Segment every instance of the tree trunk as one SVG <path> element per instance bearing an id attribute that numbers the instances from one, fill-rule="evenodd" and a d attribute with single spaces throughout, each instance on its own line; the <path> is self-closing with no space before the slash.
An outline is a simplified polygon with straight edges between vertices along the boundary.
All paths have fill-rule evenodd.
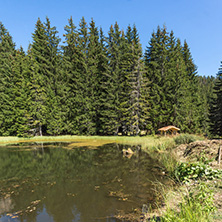
<path id="1" fill-rule="evenodd" d="M 42 136 L 42 127 L 40 123 L 39 130 L 39 135 Z"/>

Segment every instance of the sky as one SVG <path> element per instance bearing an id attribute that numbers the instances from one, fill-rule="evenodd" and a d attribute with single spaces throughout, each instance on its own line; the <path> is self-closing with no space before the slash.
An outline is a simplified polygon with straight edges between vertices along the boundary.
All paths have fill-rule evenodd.
<path id="1" fill-rule="evenodd" d="M 165 25 L 169 33 L 172 29 L 176 38 L 180 38 L 182 42 L 186 40 L 190 48 L 193 59 L 198 71 L 198 75 L 207 76 L 216 76 L 222 60 L 222 0 L 0 0 L 0 20 L 13 38 L 17 48 L 21 46 L 26 50 L 32 41 L 32 33 L 34 32 L 37 19 L 40 18 L 42 22 L 45 22 L 46 16 L 50 19 L 51 25 L 56 27 L 60 37 L 65 33 L 64 28 L 68 23 L 68 19 L 72 16 L 74 22 L 77 27 L 83 15 L 89 24 L 92 17 L 97 26 L 102 28 L 106 35 L 111 25 L 117 22 L 122 30 L 126 30 L 127 26 L 135 24 L 138 30 L 143 50 L 148 46 L 152 32 L 157 30 L 157 26 L 163 27 Z"/>

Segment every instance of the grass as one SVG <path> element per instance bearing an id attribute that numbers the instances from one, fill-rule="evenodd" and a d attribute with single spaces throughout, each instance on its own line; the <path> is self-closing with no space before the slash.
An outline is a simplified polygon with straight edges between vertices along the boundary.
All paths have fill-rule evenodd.
<path id="1" fill-rule="evenodd" d="M 131 137 L 123 136 L 75 136 L 67 135 L 65 136 L 41 136 L 43 137 L 38 136 L 30 138 L 8 137 L 0 137 L 0 145 L 4 145 L 23 142 L 75 142 L 76 147 L 77 146 L 90 146 L 88 145 L 95 146 L 99 146 L 110 143 L 115 143 L 133 145 L 141 145 L 143 149 L 155 147 L 160 147 L 158 148 L 162 149 L 170 144 L 174 143 L 172 137 L 147 136 L 142 137 L 136 136 L 129 136 Z"/>
<path id="2" fill-rule="evenodd" d="M 213 192 L 212 188 L 209 187 L 207 183 L 200 181 L 197 185 L 193 186 L 185 187 L 184 186 L 179 188 L 181 192 L 178 194 L 177 192 L 177 197 L 179 197 L 179 203 L 176 208 L 171 206 L 173 205 L 172 204 L 167 206 L 165 211 L 161 219 L 162 222 L 180 222 L 184 221 L 189 222 L 198 222 L 213 221 L 213 214 L 216 210 L 214 202 Z M 175 200 L 175 195 L 174 198 Z"/>
<path id="3" fill-rule="evenodd" d="M 8 144 L 24 142 L 75 142 L 76 145 L 82 145 L 83 142 L 86 145 L 99 146 L 110 143 L 115 143 L 133 145 L 141 145 L 144 150 L 149 149 L 154 149 L 160 151 L 166 150 L 167 148 L 172 147 L 175 145 L 175 137 L 168 136 L 164 137 L 155 135 L 156 136 L 150 136 L 152 135 L 140 137 L 141 136 L 83 136 L 69 135 L 66 135 L 62 136 L 38 136 L 29 138 L 13 137 L 12 136 L 6 137 L 0 137 L 0 145 L 4 145 Z M 203 137 L 192 135 L 195 140 L 199 139 L 203 139 Z M 179 137 L 183 135 L 182 133 Z"/>

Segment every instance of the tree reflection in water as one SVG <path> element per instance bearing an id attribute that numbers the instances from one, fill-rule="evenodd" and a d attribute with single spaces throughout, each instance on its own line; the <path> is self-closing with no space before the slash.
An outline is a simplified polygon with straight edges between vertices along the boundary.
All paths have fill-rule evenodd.
<path id="1" fill-rule="evenodd" d="M 89 149 L 86 147 L 70 149 L 64 149 L 68 145 L 65 143 L 50 144 L 40 144 L 5 147 L 0 147 L 0 182 L 1 188 L 0 195 L 1 221 L 3 222 L 13 217 L 17 217 L 17 221 L 45 221 L 43 222 L 52 221 L 58 222 L 65 221 L 69 222 L 74 221 L 88 222 L 91 221 L 117 221 L 113 216 L 119 212 L 141 212 L 141 208 L 144 204 L 152 204 L 155 202 L 154 181 L 160 180 L 163 184 L 166 179 L 161 173 L 159 165 L 157 161 L 152 159 L 148 154 L 142 152 L 139 147 L 131 147 L 134 153 L 130 158 L 125 157 L 121 151 L 130 147 L 115 144 L 104 145 L 96 149 Z"/>

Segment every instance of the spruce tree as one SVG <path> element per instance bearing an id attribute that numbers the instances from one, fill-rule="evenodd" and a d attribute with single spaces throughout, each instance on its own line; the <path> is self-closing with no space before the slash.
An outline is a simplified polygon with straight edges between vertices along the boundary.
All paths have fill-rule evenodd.
<path id="1" fill-rule="evenodd" d="M 88 59 L 88 70 L 90 78 L 88 89 L 90 89 L 88 93 L 91 103 L 90 117 L 93 124 L 91 128 L 91 132 L 94 134 L 99 134 L 101 131 L 101 126 L 100 121 L 101 115 L 100 110 L 103 106 L 102 102 L 103 98 L 104 95 L 101 94 L 105 93 L 103 90 L 103 84 L 105 80 L 106 82 L 106 76 L 108 67 L 107 60 L 106 55 L 107 57 L 105 46 L 105 40 L 104 38 L 102 29 L 101 28 L 99 32 L 95 24 L 96 23 L 92 20 L 89 27 L 89 40 L 87 57 Z"/>
<path id="2" fill-rule="evenodd" d="M 222 136 L 222 63 L 221 61 L 221 66 L 219 69 L 215 83 L 214 90 L 213 95 L 214 93 L 211 103 L 209 119 L 210 117 L 210 131 L 212 135 Z"/>
<path id="3" fill-rule="evenodd" d="M 211 98 L 213 98 L 213 90 L 215 83 L 215 77 L 211 76 L 205 77 L 207 76 L 197 76 L 198 82 L 198 95 L 202 96 L 201 97 L 202 105 L 201 103 L 202 113 L 201 111 L 203 118 L 201 119 L 205 120 L 202 122 L 201 128 L 202 126 L 202 130 L 207 136 L 209 133 L 209 124 L 210 122 L 209 117 Z"/>
<path id="4" fill-rule="evenodd" d="M 170 123 L 178 127 L 184 132 L 184 128 L 186 127 L 186 123 L 185 122 L 187 115 L 189 101 L 188 94 L 188 85 L 189 85 L 187 76 L 186 75 L 186 68 L 185 63 L 183 59 L 182 48 L 181 43 L 179 39 L 175 39 L 173 32 L 171 32 L 170 36 L 170 40 L 169 63 L 169 77 L 168 81 L 169 87 L 167 91 L 168 99 L 169 100 L 171 104 Z"/>
<path id="5" fill-rule="evenodd" d="M 47 95 L 47 133 L 54 135 L 58 135 L 62 133 L 65 127 L 66 113 L 65 107 L 66 95 L 66 77 L 63 72 L 62 65 L 62 57 L 60 51 L 59 44 L 61 40 L 58 35 L 58 32 L 54 26 L 52 27 L 50 22 L 48 18 L 46 18 L 46 22 L 44 23 L 45 27 L 46 35 L 46 45 L 44 57 L 47 62 L 47 66 L 45 75 L 47 83 L 46 89 Z"/>
<path id="6" fill-rule="evenodd" d="M 79 58 L 78 56 L 79 62 L 79 67 L 80 77 L 79 79 L 80 83 L 78 89 L 78 104 L 79 102 L 78 108 L 77 123 L 80 134 L 95 135 L 97 131 L 96 124 L 97 115 L 96 117 L 97 103 L 97 88 L 98 66 L 98 62 L 99 38 L 98 30 L 93 20 L 91 21 L 89 29 L 84 17 L 80 21 L 78 32 L 78 43 L 80 51 Z"/>
<path id="7" fill-rule="evenodd" d="M 35 130 L 41 135 L 46 132 L 50 134 L 57 135 L 63 132 L 66 117 L 65 116 L 65 112 L 63 104 L 66 99 L 65 92 L 65 86 L 63 73 L 61 68 L 61 64 L 62 60 L 59 51 L 59 44 L 60 40 L 57 34 L 56 28 L 51 26 L 50 22 L 48 18 L 46 18 L 46 22 L 42 23 L 39 18 L 36 24 L 35 32 L 33 34 L 33 41 L 31 45 L 29 54 L 32 62 L 30 67 L 31 71 L 31 79 L 32 87 L 31 91 L 32 95 L 32 113 L 36 128 Z"/>
<path id="8" fill-rule="evenodd" d="M 12 66 L 14 61 L 15 53 L 15 45 L 10 34 L 9 33 L 2 23 L 0 21 L 0 94 L 1 98 L 0 109 L 0 135 L 6 136 L 11 135 L 17 135 L 12 126 L 15 124 L 15 116 L 13 110 L 14 106 L 15 106 L 14 102 L 14 98 L 12 90 L 13 86 L 12 78 L 13 78 L 12 70 Z"/>
<path id="9" fill-rule="evenodd" d="M 27 137 L 32 135 L 32 127 L 33 123 L 31 113 L 31 108 L 30 110 L 31 104 L 30 81 L 30 73 L 29 66 L 30 64 L 29 57 L 25 55 L 25 53 L 21 47 L 19 50 L 16 50 L 15 58 L 12 67 L 13 79 L 12 77 L 13 87 L 10 89 L 13 95 L 14 105 L 12 108 L 15 118 L 15 122 L 12 127 L 14 132 L 17 136 Z"/>
<path id="10" fill-rule="evenodd" d="M 35 135 L 42 135 L 42 127 L 46 128 L 47 104 L 47 99 L 46 86 L 47 80 L 46 76 L 47 62 L 45 58 L 45 50 L 47 46 L 47 40 L 46 31 L 43 23 L 38 18 L 36 25 L 35 30 L 32 36 L 33 40 L 32 44 L 30 45 L 30 49 L 28 54 L 31 62 L 30 67 L 31 90 L 32 101 L 31 110 L 34 125 L 33 131 Z"/>
<path id="11" fill-rule="evenodd" d="M 142 48 L 140 42 L 138 33 L 135 24 L 132 29 L 129 25 L 126 33 L 126 38 L 128 46 L 128 52 L 126 55 L 128 59 L 127 62 L 127 66 L 126 71 L 127 69 L 126 87 L 128 95 L 126 95 L 125 106 L 125 110 L 124 115 L 127 121 L 126 121 L 128 132 L 132 135 L 138 135 L 141 130 L 147 130 L 149 127 L 149 114 L 148 109 L 149 111 L 148 98 L 148 89 L 147 80 L 144 74 L 144 70 L 142 56 Z"/>
<path id="12" fill-rule="evenodd" d="M 163 126 L 171 124 L 170 123 L 169 113 L 171 113 L 169 100 L 167 99 L 168 81 L 169 81 L 168 74 L 167 66 L 168 60 L 168 54 L 169 36 L 167 32 L 165 27 L 163 28 L 157 27 L 157 33 L 153 32 L 149 45 L 145 52 L 145 66 L 147 78 L 149 79 L 150 83 L 149 88 L 150 86 L 150 118 L 152 125 L 151 132 L 157 132 L 157 129 Z"/>
<path id="13" fill-rule="evenodd" d="M 115 27 L 111 26 L 108 34 L 107 43 L 107 51 L 109 68 L 107 71 L 107 78 L 106 78 L 104 83 L 103 84 L 104 90 L 106 93 L 103 98 L 103 108 L 101 112 L 101 119 L 100 117 L 102 130 L 105 134 L 111 135 L 116 134 L 119 132 L 120 124 L 120 119 L 119 108 L 118 108 L 120 104 L 119 97 L 119 75 L 120 70 L 119 65 L 119 58 L 120 50 L 119 52 L 120 38 L 121 35 L 118 24 L 116 22 Z"/>
<path id="14" fill-rule="evenodd" d="M 186 85 L 187 91 L 186 100 L 187 102 L 186 107 L 182 108 L 187 110 L 185 114 L 184 131 L 191 133 L 200 132 L 205 120 L 205 117 L 203 116 L 204 104 L 202 100 L 203 97 L 202 97 L 198 91 L 198 80 L 196 74 L 197 76 L 197 68 L 194 63 L 190 50 L 186 41 L 185 40 L 184 45 L 182 51 L 186 69 Z"/>
<path id="15" fill-rule="evenodd" d="M 67 77 L 67 99 L 66 103 L 67 117 L 67 131 L 72 134 L 80 134 L 79 127 L 80 125 L 78 119 L 79 114 L 80 116 L 81 110 L 82 90 L 84 89 L 81 71 L 82 67 L 82 63 L 81 63 L 83 55 L 80 47 L 79 42 L 78 36 L 79 36 L 76 26 L 74 25 L 72 17 L 68 21 L 68 25 L 65 26 L 65 35 L 64 33 L 65 40 L 63 48 L 63 57 L 64 71 Z"/>
<path id="16" fill-rule="evenodd" d="M 107 105 L 106 104 L 108 96 L 108 91 L 109 91 L 106 84 L 107 84 L 109 77 L 108 72 L 109 74 L 108 55 L 106 44 L 106 39 L 103 32 L 102 28 L 100 28 L 99 37 L 99 44 L 98 49 L 99 47 L 98 54 L 98 67 L 97 86 L 97 91 L 98 89 L 97 97 L 97 101 L 96 120 L 96 124 L 97 134 L 103 135 L 106 134 L 106 128 L 104 127 L 104 123 L 106 120 L 103 114 L 107 112 L 106 111 Z"/>

